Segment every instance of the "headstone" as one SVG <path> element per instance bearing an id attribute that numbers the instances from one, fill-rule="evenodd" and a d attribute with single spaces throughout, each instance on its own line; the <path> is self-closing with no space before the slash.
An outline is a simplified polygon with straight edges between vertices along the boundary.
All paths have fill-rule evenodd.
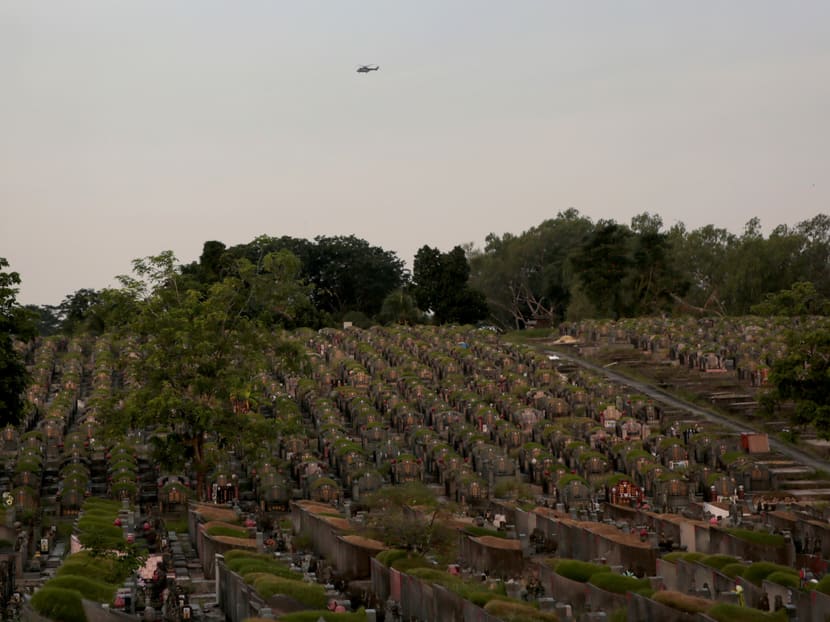
<path id="1" fill-rule="evenodd" d="M 555 611 L 556 604 L 556 600 L 550 597 L 543 597 L 538 599 L 539 606 L 539 610 L 545 612 L 550 612 Z"/>
<path id="2" fill-rule="evenodd" d="M 573 613 L 572 606 L 569 604 L 558 602 L 555 606 L 555 611 L 560 621 L 567 622 L 573 620 Z"/>
<path id="3" fill-rule="evenodd" d="M 367 609 L 365 610 L 366 618 L 366 622 L 377 622 L 377 615 L 376 610 L 372 609 Z"/>
<path id="4" fill-rule="evenodd" d="M 258 617 L 265 619 L 275 619 L 272 609 L 268 607 L 264 607 L 259 610 Z"/>

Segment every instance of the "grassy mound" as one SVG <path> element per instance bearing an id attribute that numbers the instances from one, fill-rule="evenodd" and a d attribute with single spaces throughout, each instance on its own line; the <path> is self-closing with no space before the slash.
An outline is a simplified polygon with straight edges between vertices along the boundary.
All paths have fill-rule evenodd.
<path id="1" fill-rule="evenodd" d="M 774 573 L 784 573 L 791 574 L 797 578 L 797 572 L 792 568 L 770 562 L 757 562 L 750 565 L 743 574 L 743 577 L 759 587 L 762 581 L 770 575 Z"/>
<path id="2" fill-rule="evenodd" d="M 108 583 L 83 576 L 68 574 L 63 574 L 48 581 L 46 585 L 50 588 L 60 588 L 70 590 L 75 590 L 81 593 L 82 597 L 86 599 L 97 603 L 106 604 L 111 603 L 116 593 L 118 587 L 114 584 Z"/>
<path id="3" fill-rule="evenodd" d="M 569 559 L 563 559 L 558 562 L 555 567 L 555 572 L 561 576 L 576 581 L 584 583 L 589 581 L 595 573 L 610 573 L 611 569 L 608 566 L 575 560 Z"/>
<path id="4" fill-rule="evenodd" d="M 782 546 L 786 543 L 784 536 L 779 534 L 772 534 L 744 529 L 735 528 L 725 530 L 731 535 L 742 540 L 755 544 L 774 546 Z"/>
<path id="5" fill-rule="evenodd" d="M 630 577 L 610 572 L 600 572 L 593 573 L 588 582 L 603 590 L 619 594 L 625 594 L 628 592 L 633 592 L 648 596 L 650 596 L 653 590 L 648 579 L 639 579 L 635 577 Z"/>
<path id="6" fill-rule="evenodd" d="M 774 613 L 769 613 L 763 612 L 757 609 L 726 603 L 717 603 L 708 610 L 707 615 L 718 622 L 786 622 L 787 619 L 786 610 L 782 609 Z"/>
<path id="7" fill-rule="evenodd" d="M 705 613 L 714 604 L 710 600 L 690 595 L 680 592 L 666 590 L 654 593 L 651 598 L 657 602 L 689 614 Z"/>
<path id="8" fill-rule="evenodd" d="M 492 600 L 486 604 L 484 608 L 489 614 L 506 622 L 557 622 L 558 618 L 554 613 L 548 612 L 541 612 L 529 604 L 499 600 Z"/>
<path id="9" fill-rule="evenodd" d="M 34 594 L 31 600 L 32 607 L 40 614 L 53 620 L 59 620 L 63 622 L 87 622 L 81 601 L 82 596 L 79 591 L 71 589 L 52 587 L 45 585 Z"/>

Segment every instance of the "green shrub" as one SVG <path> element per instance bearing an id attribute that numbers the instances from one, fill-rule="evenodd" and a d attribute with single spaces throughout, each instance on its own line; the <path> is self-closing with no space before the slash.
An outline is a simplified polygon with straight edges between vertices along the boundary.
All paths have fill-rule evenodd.
<path id="1" fill-rule="evenodd" d="M 407 556 L 407 551 L 398 549 L 387 549 L 379 552 L 376 556 L 377 561 L 387 567 L 391 567 L 392 563 L 397 560 Z"/>
<path id="2" fill-rule="evenodd" d="M 472 525 L 471 525 L 464 528 L 464 532 L 472 536 L 476 537 L 489 536 L 501 538 L 507 538 L 506 533 L 500 532 L 496 530 L 489 529 Z"/>
<path id="3" fill-rule="evenodd" d="M 316 622 L 321 618 L 329 622 L 365 622 L 366 618 L 365 610 L 361 608 L 357 612 L 343 613 L 336 613 L 326 610 L 319 610 L 295 612 L 290 614 L 283 615 L 279 617 L 280 622 Z"/>
<path id="4" fill-rule="evenodd" d="M 245 539 L 250 537 L 247 529 L 238 528 L 230 526 L 219 525 L 215 525 L 207 528 L 207 534 L 210 536 L 224 536 Z"/>
<path id="5" fill-rule="evenodd" d="M 226 560 L 226 564 L 229 569 L 243 576 L 252 573 L 264 573 L 295 580 L 303 580 L 303 574 L 291 570 L 286 565 L 276 561 L 269 561 L 258 559 L 252 559 L 240 558 L 230 561 Z"/>
<path id="6" fill-rule="evenodd" d="M 826 574 L 818 583 L 808 584 L 808 589 L 813 589 L 822 592 L 822 593 L 830 595 L 830 574 Z"/>
<path id="7" fill-rule="evenodd" d="M 780 565 L 770 562 L 755 562 L 749 566 L 743 575 L 743 577 L 759 587 L 762 581 L 775 572 L 788 573 L 797 576 L 797 572 L 792 568 Z"/>
<path id="8" fill-rule="evenodd" d="M 713 555 L 709 555 L 701 559 L 700 563 L 713 568 L 720 570 L 724 567 L 730 564 L 737 563 L 738 559 L 734 556 L 718 554 Z"/>
<path id="9" fill-rule="evenodd" d="M 245 577 L 246 581 L 250 578 L 255 589 L 260 596 L 267 599 L 276 594 L 281 594 L 292 598 L 307 607 L 320 609 L 324 608 L 328 602 L 323 585 L 313 584 L 283 578 L 268 574 L 250 574 Z"/>
<path id="10" fill-rule="evenodd" d="M 763 612 L 757 609 L 726 603 L 717 603 L 708 610 L 707 615 L 718 622 L 785 622 L 787 619 L 786 610 L 782 609 L 774 613 L 769 613 Z"/>
<path id="11" fill-rule="evenodd" d="M 786 541 L 783 535 L 749 530 L 747 529 L 732 528 L 725 530 L 731 535 L 747 542 L 763 545 L 778 546 L 783 546 Z"/>
<path id="12" fill-rule="evenodd" d="M 651 585 L 648 579 L 640 579 L 622 575 L 611 572 L 595 572 L 590 578 L 588 582 L 603 590 L 619 594 L 624 594 L 628 592 L 636 592 L 640 593 L 651 589 Z"/>
<path id="13" fill-rule="evenodd" d="M 589 581 L 594 574 L 602 572 L 612 572 L 608 566 L 570 559 L 563 559 L 556 565 L 555 572 L 564 577 L 576 581 L 584 583 Z"/>
<path id="14" fill-rule="evenodd" d="M 45 617 L 63 622 L 87 622 L 81 601 L 82 595 L 78 590 L 44 586 L 35 593 L 31 600 L 32 607 L 39 613 Z"/>
<path id="15" fill-rule="evenodd" d="M 692 552 L 675 551 L 665 554 L 662 559 L 668 562 L 674 563 L 680 560 L 686 561 L 691 563 L 698 562 L 707 557 L 704 553 Z"/>
<path id="16" fill-rule="evenodd" d="M 749 565 L 737 562 L 739 563 L 734 563 L 728 564 L 720 569 L 721 573 L 733 579 L 740 576 L 744 576 L 745 572 L 749 567 Z"/>
<path id="17" fill-rule="evenodd" d="M 766 581 L 778 584 L 791 589 L 800 589 L 800 580 L 797 574 L 789 572 L 774 571 L 766 577 Z"/>
<path id="18" fill-rule="evenodd" d="M 82 551 L 68 557 L 64 563 L 59 567 L 56 573 L 59 576 L 70 575 L 87 577 L 97 581 L 119 585 L 127 578 L 129 572 L 117 564 L 113 558 L 101 556 L 93 556 L 90 551 Z"/>
<path id="19" fill-rule="evenodd" d="M 553 613 L 542 612 L 528 604 L 503 600 L 492 600 L 485 605 L 484 609 L 490 614 L 506 622 L 558 622 L 558 617 Z"/>
<path id="20" fill-rule="evenodd" d="M 117 586 L 113 584 L 108 583 L 85 576 L 66 574 L 61 575 L 49 580 L 43 587 L 58 588 L 62 588 L 70 590 L 77 590 L 85 598 L 94 602 L 108 604 L 113 600 L 117 590 Z"/>
<path id="21" fill-rule="evenodd" d="M 710 600 L 694 596 L 680 592 L 666 590 L 656 592 L 650 597 L 655 601 L 683 612 L 692 614 L 705 613 L 714 603 Z"/>
<path id="22" fill-rule="evenodd" d="M 406 557 L 397 559 L 393 561 L 391 567 L 396 570 L 409 573 L 412 570 L 419 568 L 430 568 L 435 569 L 435 565 L 422 556 L 416 555 Z"/>

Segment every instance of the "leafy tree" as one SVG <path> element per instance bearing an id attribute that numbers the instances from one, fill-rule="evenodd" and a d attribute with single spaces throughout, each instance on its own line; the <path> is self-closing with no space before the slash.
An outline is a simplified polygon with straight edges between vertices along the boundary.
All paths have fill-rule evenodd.
<path id="1" fill-rule="evenodd" d="M 0 257 L 0 425 L 4 426 L 8 424 L 16 425 L 21 419 L 25 408 L 23 396 L 28 377 L 22 355 L 15 347 L 15 341 L 31 339 L 35 334 L 33 318 L 27 310 L 17 303 L 16 297 L 19 290 L 20 278 L 18 272 L 4 270 L 10 266 L 5 258 Z"/>
<path id="2" fill-rule="evenodd" d="M 517 236 L 507 233 L 501 237 L 491 234 L 487 237 L 484 252 L 473 254 L 471 261 L 471 284 L 485 293 L 488 304 L 493 311 L 495 320 L 502 325 L 522 328 L 532 320 L 544 319 L 553 324 L 563 318 L 570 303 L 574 282 L 574 275 L 569 258 L 593 229 L 591 221 L 572 208 Z"/>
<path id="3" fill-rule="evenodd" d="M 629 315 L 631 307 L 631 296 L 626 287 L 626 281 L 632 266 L 632 261 L 629 251 L 634 234 L 628 228 L 613 221 L 600 221 L 591 235 L 572 259 L 572 264 L 579 277 L 582 291 L 602 316 L 616 318 Z"/>
<path id="4" fill-rule="evenodd" d="M 33 319 L 38 336 L 51 336 L 61 331 L 61 320 L 58 314 L 57 307 L 50 305 L 25 305 L 26 310 Z"/>
<path id="5" fill-rule="evenodd" d="M 775 293 L 766 294 L 763 301 L 751 308 L 752 314 L 768 316 L 790 316 L 827 315 L 830 311 L 830 302 L 818 293 L 814 284 L 808 281 L 795 282 L 792 287 Z"/>
<path id="6" fill-rule="evenodd" d="M 433 312 L 437 324 L 452 323 L 467 324 L 476 322 L 487 317 L 488 311 L 485 297 L 482 292 L 472 289 L 468 284 L 470 269 L 464 249 L 460 246 L 455 246 L 449 253 L 442 253 L 438 250 L 424 245 L 416 254 L 414 262 L 414 277 L 413 293 L 419 308 Z"/>
<path id="7" fill-rule="evenodd" d="M 100 302 L 100 293 L 93 289 L 83 288 L 71 294 L 67 295 L 64 299 L 58 306 L 58 313 L 61 320 L 61 331 L 67 334 L 75 334 L 89 328 L 101 328 L 97 326 L 92 326 L 88 322 L 92 308 Z"/>
<path id="8" fill-rule="evenodd" d="M 800 426 L 813 425 L 821 438 L 830 438 L 830 329 L 809 329 L 790 333 L 788 340 L 788 355 L 774 361 L 769 378 L 773 388 L 764 398 L 763 405 L 768 412 L 788 401 L 794 403 L 793 423 Z"/>
<path id="9" fill-rule="evenodd" d="M 384 301 L 379 316 L 379 320 L 386 325 L 392 323 L 396 324 L 411 325 L 419 323 L 423 321 L 423 315 L 418 308 L 412 295 L 403 289 L 399 289 L 388 294 Z"/>
<path id="10" fill-rule="evenodd" d="M 186 281 L 177 268 L 173 254 L 169 252 L 134 261 L 134 277 L 120 277 L 126 290 L 139 301 L 139 310 L 129 328 L 140 341 L 139 357 L 135 362 L 137 374 L 144 384 L 127 397 L 127 423 L 156 430 L 180 442 L 179 447 L 196 472 L 200 495 L 204 492 L 204 475 L 208 466 L 205 445 L 210 436 L 224 442 L 235 438 L 247 419 L 232 408 L 232 397 L 249 390 L 265 367 L 266 343 L 270 344 L 272 362 L 282 368 L 297 367 L 302 360 L 300 348 L 275 338 L 266 327 L 283 318 L 290 320 L 308 291 L 298 283 L 299 261 L 288 252 L 270 253 L 263 258 L 261 270 L 245 259 L 239 260 L 235 274 L 213 284 L 205 295 L 197 289 L 186 289 Z M 256 313 L 244 313 L 252 308 Z"/>

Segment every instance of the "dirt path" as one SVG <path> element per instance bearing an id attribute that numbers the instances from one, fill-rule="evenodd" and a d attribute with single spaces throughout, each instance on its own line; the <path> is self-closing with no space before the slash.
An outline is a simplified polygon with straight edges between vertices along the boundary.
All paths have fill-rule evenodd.
<path id="1" fill-rule="evenodd" d="M 543 349 L 548 354 L 554 354 L 564 360 L 604 375 L 614 381 L 628 386 L 666 405 L 693 413 L 734 432 L 764 432 L 750 425 L 737 422 L 714 411 L 681 399 L 653 385 L 634 379 L 605 367 L 590 362 L 569 352 L 558 350 Z M 769 444 L 772 449 L 793 460 L 817 470 L 830 471 L 830 462 L 815 457 L 777 439 L 769 437 Z"/>

